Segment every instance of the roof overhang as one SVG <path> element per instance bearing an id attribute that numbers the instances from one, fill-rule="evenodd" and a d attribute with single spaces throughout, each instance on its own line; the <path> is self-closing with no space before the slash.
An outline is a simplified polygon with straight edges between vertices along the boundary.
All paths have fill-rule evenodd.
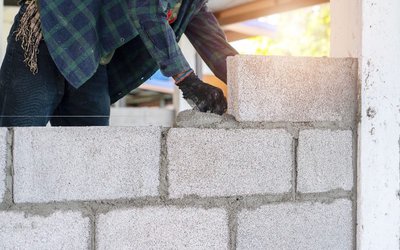
<path id="1" fill-rule="evenodd" d="M 270 27 L 259 27 L 246 21 L 269 15 L 311 6 L 319 4 L 327 3 L 331 0 L 209 0 L 208 5 L 210 9 L 214 12 L 219 22 L 223 28 L 229 41 L 234 41 L 257 35 L 269 36 L 273 35 L 273 29 Z M 4 5 L 17 5 L 18 0 L 4 0 Z"/>
<path id="2" fill-rule="evenodd" d="M 257 20 L 253 20 L 261 17 L 311 6 L 330 2 L 330 0 L 209 0 L 208 6 L 215 14 L 227 37 L 228 41 L 234 41 L 258 35 L 269 36 L 273 36 L 274 30 L 266 24 L 258 25 L 254 23 Z"/>
<path id="3" fill-rule="evenodd" d="M 234 6 L 227 4 L 226 0 L 209 0 L 209 6 L 213 9 L 216 16 L 222 26 L 223 26 L 244 21 L 278 13 L 297 9 L 311 6 L 319 4 L 328 3 L 330 0 L 262 0 L 232 1 Z"/>
<path id="4" fill-rule="evenodd" d="M 15 5 L 13 6 L 17 5 L 18 1 L 19 0 L 4 0 L 4 5 L 12 5 L 10 6 Z"/>
<path id="5" fill-rule="evenodd" d="M 264 16 L 310 6 L 329 2 L 329 0 L 209 0 L 208 6 L 215 14 L 219 21 L 221 25 L 226 25 L 240 22 Z M 18 0 L 4 0 L 4 5 L 17 5 Z"/>

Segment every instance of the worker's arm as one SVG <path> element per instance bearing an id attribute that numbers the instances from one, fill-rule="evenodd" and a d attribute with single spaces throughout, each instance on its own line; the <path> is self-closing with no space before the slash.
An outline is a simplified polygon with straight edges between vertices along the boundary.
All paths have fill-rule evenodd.
<path id="1" fill-rule="evenodd" d="M 227 41 L 224 33 L 220 27 L 216 18 L 208 9 L 205 4 L 198 13 L 190 22 L 185 32 L 185 34 L 202 58 L 217 77 L 224 82 L 227 83 L 227 72 L 226 57 L 237 55 L 238 53 Z"/>
<path id="2" fill-rule="evenodd" d="M 167 21 L 166 9 L 171 7 L 167 5 L 171 1 L 151 0 L 132 0 L 131 3 L 132 4 L 131 9 L 133 22 L 135 27 L 138 31 L 140 36 L 153 59 L 156 61 L 162 73 L 166 76 L 174 76 L 191 69 L 180 48 L 176 41 L 175 33 Z"/>
<path id="3" fill-rule="evenodd" d="M 170 6 L 163 6 L 170 1 L 152 0 L 131 0 L 131 8 L 135 27 L 139 32 L 140 36 L 153 59 L 156 61 L 162 73 L 166 76 L 172 76 L 183 93 L 184 97 L 201 111 L 205 112 L 209 111 L 214 113 L 221 114 L 225 112 L 226 108 L 226 99 L 220 89 L 205 83 L 200 80 L 193 72 L 185 58 L 176 40 L 175 34 L 167 20 L 166 11 Z"/>

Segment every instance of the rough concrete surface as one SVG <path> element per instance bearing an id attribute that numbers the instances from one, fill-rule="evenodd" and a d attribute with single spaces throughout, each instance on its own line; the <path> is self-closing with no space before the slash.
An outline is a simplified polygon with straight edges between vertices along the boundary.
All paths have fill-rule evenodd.
<path id="1" fill-rule="evenodd" d="M 295 122 L 314 122 L 318 121 L 341 122 L 348 125 L 353 125 L 357 107 L 357 59 L 345 58 L 313 58 L 266 56 L 247 56 L 241 55 L 228 58 L 228 113 L 234 115 L 238 121 Z"/>
<path id="2" fill-rule="evenodd" d="M 176 119 L 176 123 L 177 127 L 205 128 L 236 128 L 240 125 L 234 118 L 233 116 L 225 114 L 221 116 L 216 114 L 210 113 L 205 113 L 193 110 L 186 110 L 179 113 Z"/>
<path id="3" fill-rule="evenodd" d="M 324 192 L 336 189 L 351 190 L 353 186 L 353 149 L 352 145 L 353 141 L 352 135 L 352 131 L 311 130 L 300 131 L 298 151 L 298 181 L 297 188 L 299 192 L 307 193 Z"/>
<path id="4" fill-rule="evenodd" d="M 98 249 L 228 249 L 229 234 L 227 216 L 226 212 L 222 209 L 213 209 L 181 208 L 167 207 L 169 208 L 154 207 L 146 208 L 126 210 L 116 210 L 99 216 L 96 233 Z"/>
<path id="5" fill-rule="evenodd" d="M 312 250 L 317 249 L 334 249 L 341 250 L 352 249 L 353 245 L 352 201 L 346 200 L 337 200 L 332 203 L 327 204 L 319 203 L 291 203 L 273 204 L 262 207 L 256 210 L 245 210 L 240 213 L 238 217 L 238 222 L 237 249 L 270 249 L 289 250 L 298 249 L 304 250 L 308 249 Z"/>
<path id="6" fill-rule="evenodd" d="M 215 196 L 227 196 L 272 193 L 277 194 L 289 192 L 291 188 L 292 170 L 292 137 L 284 130 L 266 130 L 248 129 L 240 130 L 206 129 L 177 128 L 170 130 L 167 140 L 168 152 L 169 187 L 170 198 L 180 198 L 186 195 L 197 195 L 202 197 Z"/>
<path id="7" fill-rule="evenodd" d="M 6 182 L 5 184 L 6 176 L 7 154 L 7 129 L 5 128 L 0 128 L 0 203 L 3 202 L 4 196 L 6 189 Z"/>
<path id="8" fill-rule="evenodd" d="M 91 200 L 129 198 L 158 195 L 161 134 L 161 129 L 155 127 L 97 128 L 15 128 L 14 158 L 14 198 L 16 203 L 27 202 L 44 202 L 78 200 Z"/>
<path id="9" fill-rule="evenodd" d="M 171 127 L 174 122 L 176 114 L 175 115 L 175 110 L 163 108 L 155 108 L 151 107 L 147 108 L 143 107 L 138 108 L 126 107 L 118 107 L 116 108 L 111 108 L 110 121 L 110 126 L 114 127 L 117 126 L 150 126 Z"/>
<path id="10" fill-rule="evenodd" d="M 0 212 L 0 249 L 26 249 L 39 250 L 72 249 L 76 250 L 80 249 L 85 250 L 89 249 L 90 240 L 89 233 L 90 226 L 89 219 L 82 217 L 81 213 L 77 212 L 57 212 L 48 217 L 34 216 L 27 216 L 20 212 Z"/>

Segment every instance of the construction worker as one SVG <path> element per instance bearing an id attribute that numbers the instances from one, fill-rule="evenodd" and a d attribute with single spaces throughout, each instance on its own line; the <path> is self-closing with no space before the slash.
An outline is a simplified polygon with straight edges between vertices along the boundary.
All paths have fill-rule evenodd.
<path id="1" fill-rule="evenodd" d="M 226 57 L 238 54 L 228 43 L 213 14 L 207 9 L 206 0 L 110 0 L 106 1 L 92 0 L 81 1 L 67 0 L 27 0 L 22 2 L 9 36 L 7 50 L 0 73 L 0 126 L 44 126 L 49 122 L 54 126 L 109 126 L 110 105 L 118 100 L 143 83 L 159 69 L 166 76 L 173 77 L 187 100 L 203 112 L 224 113 L 226 109 L 226 100 L 221 90 L 203 82 L 196 76 L 183 55 L 177 43 L 183 34 L 187 36 L 197 51 L 217 77 L 226 83 Z"/>

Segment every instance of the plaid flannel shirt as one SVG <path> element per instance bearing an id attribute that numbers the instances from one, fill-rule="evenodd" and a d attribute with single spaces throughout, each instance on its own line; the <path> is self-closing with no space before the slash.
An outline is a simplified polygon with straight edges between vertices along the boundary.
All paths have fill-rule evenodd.
<path id="1" fill-rule="evenodd" d="M 216 75 L 226 83 L 226 57 L 238 54 L 228 43 L 213 14 L 209 12 L 205 4 L 206 0 L 183 0 L 178 16 L 174 23 L 170 25 L 167 19 L 167 11 L 176 4 L 179 0 L 110 0 L 104 1 L 82 0 L 39 0 L 39 5 L 44 39 L 51 55 L 59 70 L 72 85 L 78 88 L 88 80 L 96 71 L 102 57 L 114 52 L 114 56 L 107 66 L 111 101 L 115 102 L 148 79 L 159 69 L 165 76 L 172 76 L 190 68 L 177 43 L 184 32 L 198 52 Z"/>

